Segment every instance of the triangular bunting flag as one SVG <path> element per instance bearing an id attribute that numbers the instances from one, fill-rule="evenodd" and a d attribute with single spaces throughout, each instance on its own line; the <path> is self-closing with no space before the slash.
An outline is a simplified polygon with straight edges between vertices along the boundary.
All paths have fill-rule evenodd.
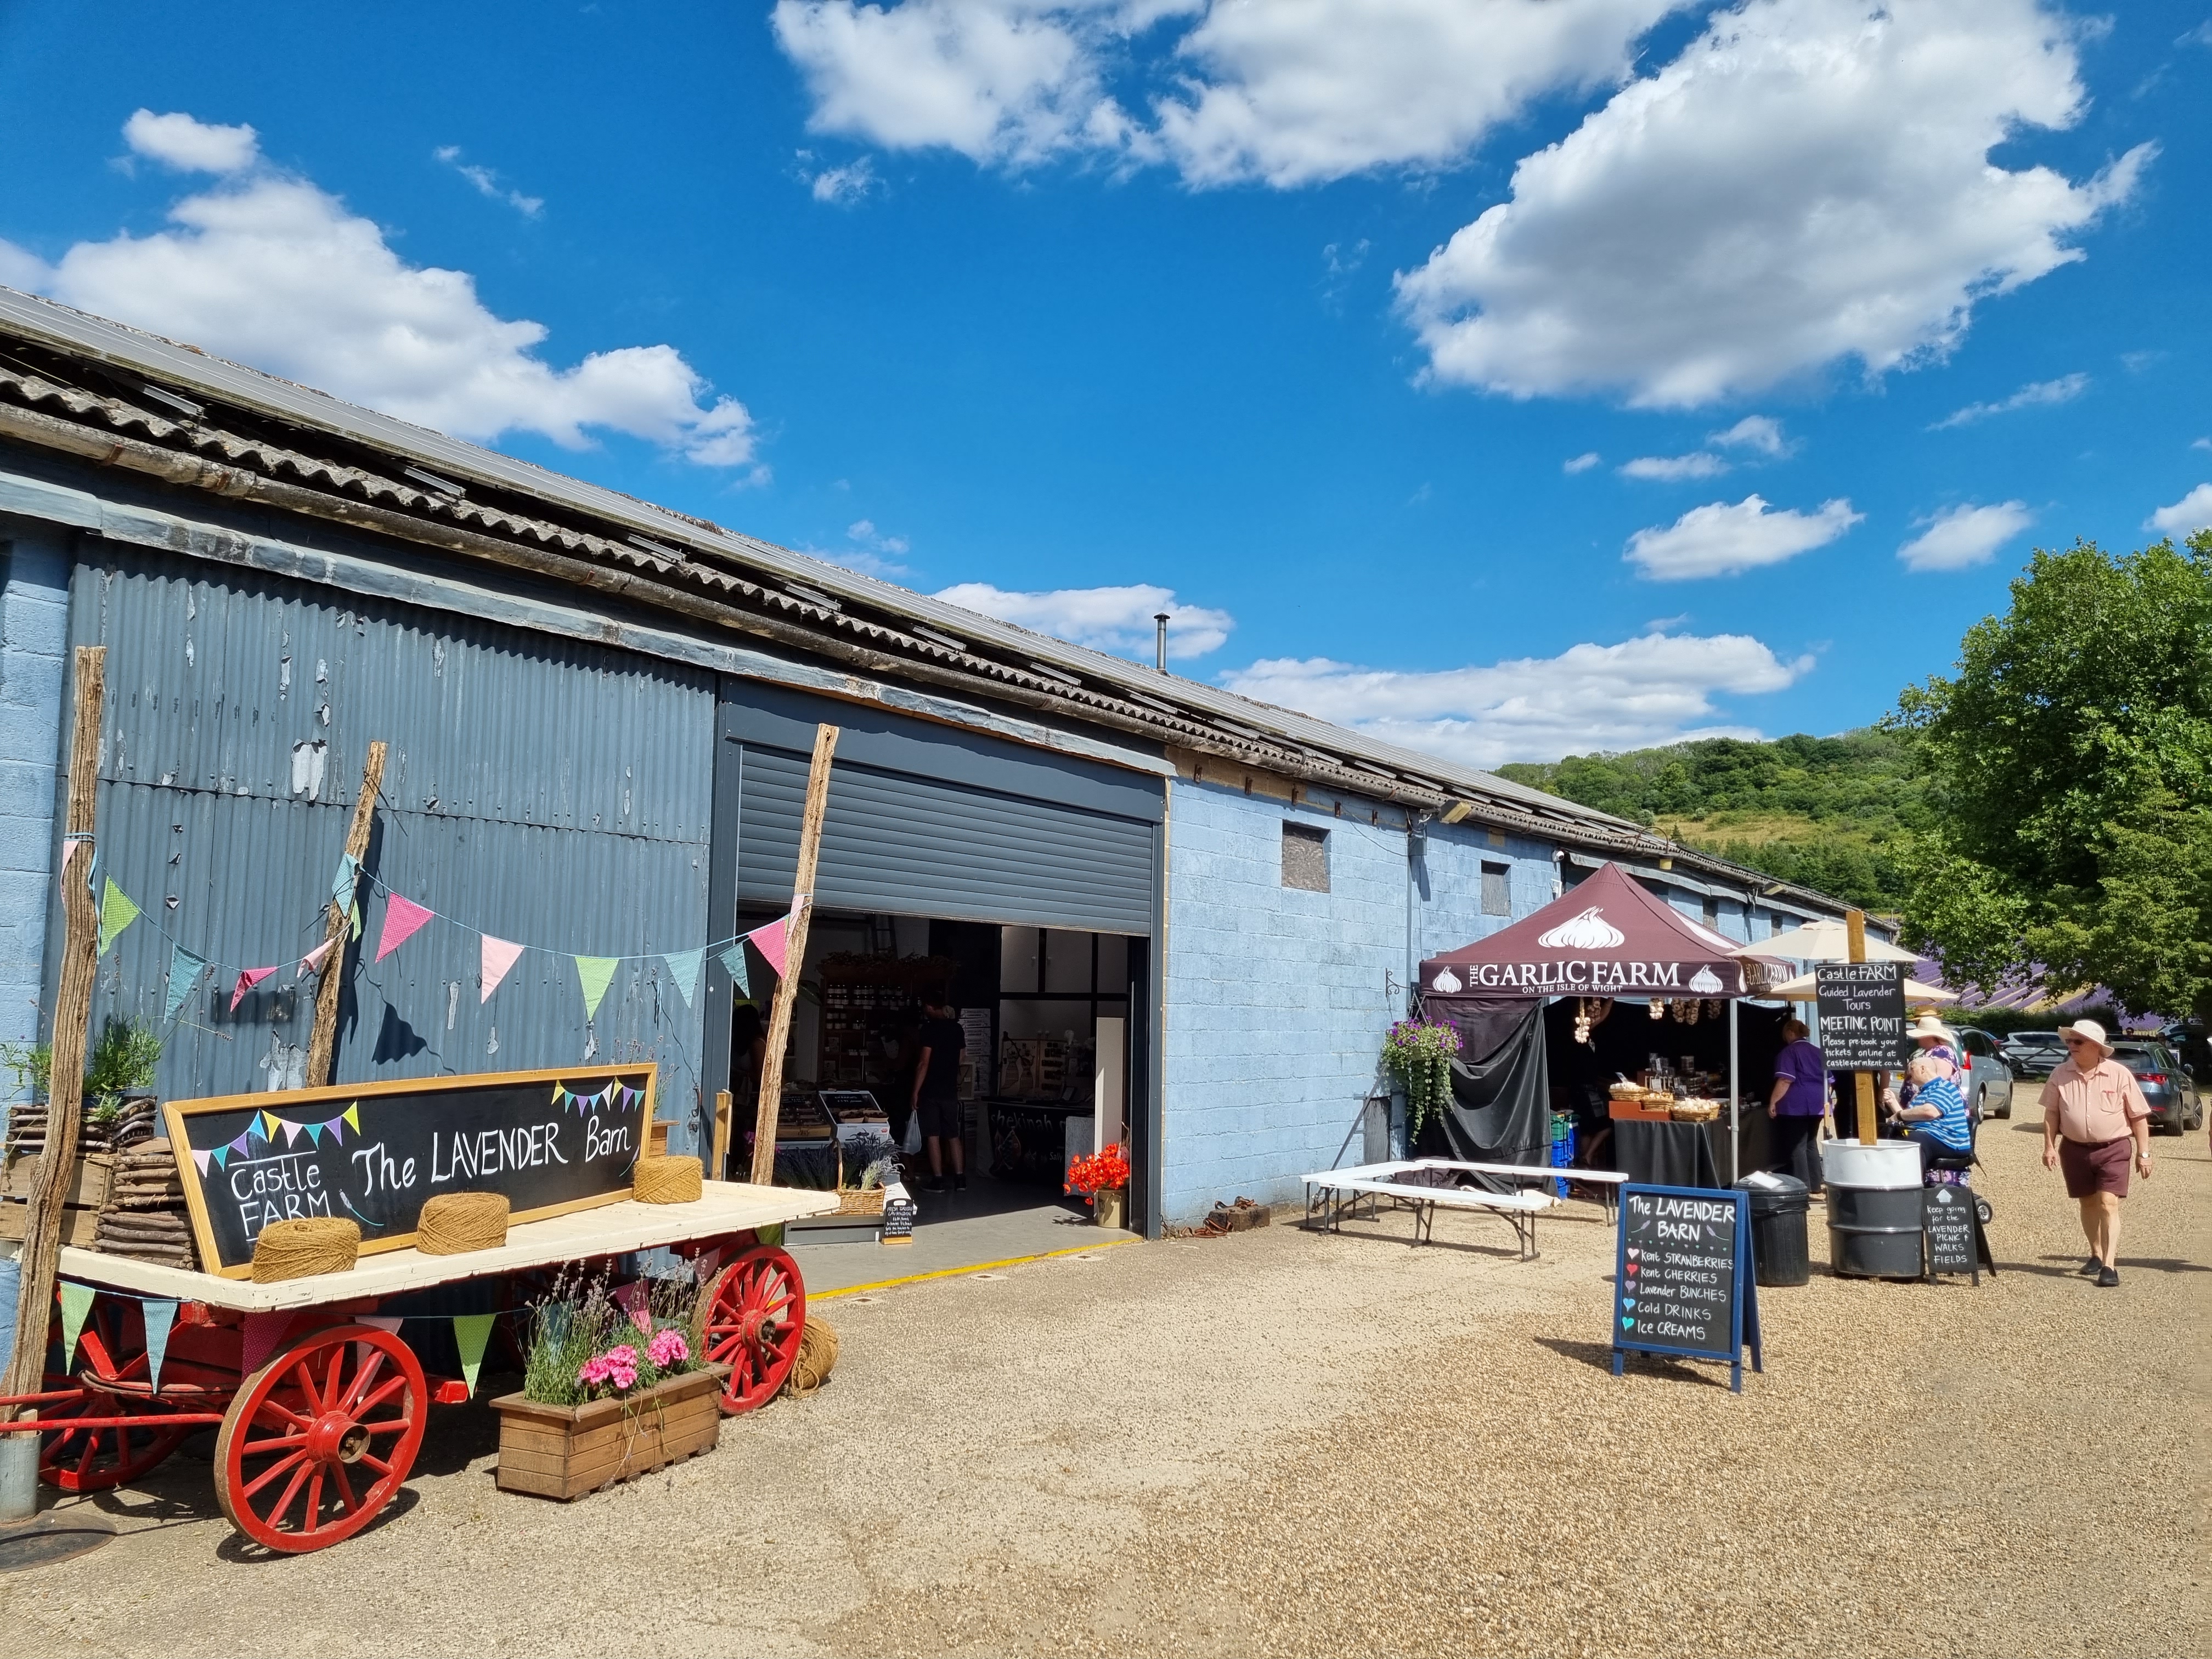
<path id="1" fill-rule="evenodd" d="M 618 959 L 579 956 L 574 958 L 586 1004 L 587 1021 L 594 1018 L 618 964 Z"/>
<path id="2" fill-rule="evenodd" d="M 65 875 L 73 855 L 82 843 L 79 838 L 74 836 L 66 836 L 62 844 L 60 868 L 58 876 Z"/>
<path id="3" fill-rule="evenodd" d="M 361 939 L 363 931 L 362 911 L 357 898 L 351 905 L 349 914 L 350 933 L 351 939 L 357 943 Z"/>
<path id="4" fill-rule="evenodd" d="M 434 913 L 395 892 L 388 895 L 383 925 L 374 960 L 380 962 L 402 945 L 433 917 Z"/>
<path id="5" fill-rule="evenodd" d="M 173 944 L 167 987 L 162 1019 L 164 1024 L 174 1019 L 207 968 L 206 960 Z"/>
<path id="6" fill-rule="evenodd" d="M 231 1149 L 228 1146 L 213 1149 L 204 1155 L 219 1170 L 225 1168 L 228 1157 Z"/>
<path id="7" fill-rule="evenodd" d="M 262 1115 L 258 1114 L 249 1121 L 246 1133 L 239 1139 L 247 1142 L 249 1151 L 252 1140 L 266 1139 L 270 1138 L 268 1132 L 264 1127 Z"/>
<path id="8" fill-rule="evenodd" d="M 488 1340 L 496 1315 L 489 1313 L 453 1316 L 453 1328 L 463 1371 L 471 1396 L 474 1393 Z"/>
<path id="9" fill-rule="evenodd" d="M 748 969 L 744 957 L 743 943 L 741 939 L 720 951 L 720 957 L 737 988 L 738 1000 L 750 1001 L 751 998 Z"/>
<path id="10" fill-rule="evenodd" d="M 752 931 L 745 936 L 767 962 L 772 971 L 780 978 L 785 975 L 789 918 L 786 917 Z"/>
<path id="11" fill-rule="evenodd" d="M 287 1146 L 295 1144 L 300 1134 L 303 1132 L 305 1126 L 288 1120 L 278 1120 L 285 1130 Z"/>
<path id="12" fill-rule="evenodd" d="M 290 1311 L 251 1312 L 245 1314 L 241 1335 L 241 1370 L 249 1376 L 267 1359 L 289 1327 L 294 1316 Z"/>
<path id="13" fill-rule="evenodd" d="M 357 1115 L 358 1102 L 349 1105 L 341 1115 L 343 1121 L 358 1133 L 360 1127 Z"/>
<path id="14" fill-rule="evenodd" d="M 191 1155 L 203 1178 L 206 1176 L 210 1168 L 212 1156 L 211 1152 L 194 1149 Z"/>
<path id="15" fill-rule="evenodd" d="M 325 961 L 331 950 L 332 941 L 326 939 L 301 959 L 297 970 L 302 975 L 313 973 L 319 973 Z"/>
<path id="16" fill-rule="evenodd" d="M 486 934 L 481 937 L 481 987 L 480 1003 L 489 1000 L 523 951 L 524 946 Z"/>
<path id="17" fill-rule="evenodd" d="M 141 915 L 140 908 L 109 878 L 106 882 L 100 908 L 100 922 L 97 944 L 97 954 L 105 955 L 112 947 L 117 937 Z"/>
<path id="18" fill-rule="evenodd" d="M 663 958 L 676 987 L 682 995 L 687 1008 L 693 1004 L 705 953 L 703 946 L 694 950 L 664 954 Z"/>
<path id="19" fill-rule="evenodd" d="M 356 891 L 360 866 L 357 860 L 349 853 L 343 854 L 331 886 L 331 895 L 333 903 L 347 903 Z"/>
<path id="20" fill-rule="evenodd" d="M 649 1334 L 651 1324 L 649 1285 L 641 1279 L 618 1288 L 613 1293 L 613 1298 L 629 1316 L 633 1323 L 642 1333 Z"/>
<path id="21" fill-rule="evenodd" d="M 319 1146 L 321 1136 L 325 1126 L 320 1123 L 310 1123 L 303 1126 L 311 1140 L 311 1145 Z"/>
<path id="22" fill-rule="evenodd" d="M 720 1262 L 724 1248 L 718 1246 L 702 1253 L 695 1259 L 693 1266 L 697 1282 L 703 1286 L 709 1284 Z"/>
<path id="23" fill-rule="evenodd" d="M 254 987 L 277 971 L 276 966 L 242 969 L 237 978 L 230 1006 L 233 1012 L 237 1010 L 243 999 Z"/>
<path id="24" fill-rule="evenodd" d="M 263 1121 L 264 1127 L 265 1137 L 272 1141 L 280 1129 L 285 1127 L 283 1121 L 276 1117 L 273 1114 L 264 1111 Z"/>
<path id="25" fill-rule="evenodd" d="M 397 1334 L 403 1322 L 403 1316 L 365 1315 L 350 1316 L 354 1322 L 367 1325 L 392 1334 Z"/>
<path id="26" fill-rule="evenodd" d="M 94 1294 L 93 1287 L 64 1280 L 58 1285 L 63 1312 L 62 1369 L 65 1373 L 73 1370 L 72 1361 L 81 1334 L 93 1304 Z"/>
<path id="27" fill-rule="evenodd" d="M 142 1302 L 145 1340 L 150 1382 L 154 1392 L 158 1395 L 161 1368 L 170 1333 L 179 1305 L 175 1299 L 144 1298 Z"/>

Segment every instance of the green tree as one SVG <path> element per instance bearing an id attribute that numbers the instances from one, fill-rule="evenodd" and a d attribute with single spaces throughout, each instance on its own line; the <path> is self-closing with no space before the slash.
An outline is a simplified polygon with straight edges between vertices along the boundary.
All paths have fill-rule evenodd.
<path id="1" fill-rule="evenodd" d="M 2039 962 L 2052 981 L 2106 984 L 2132 1010 L 2212 1017 L 2212 532 L 2198 532 L 2181 550 L 2167 542 L 2116 557 L 2086 542 L 2058 554 L 2039 550 L 2012 589 L 2011 610 L 1968 630 L 1954 674 L 1905 691 L 1892 727 L 1912 735 L 1933 780 L 1934 826 L 1911 838 L 1906 852 L 1908 938 L 1938 954 L 1951 976 L 1983 987 Z"/>

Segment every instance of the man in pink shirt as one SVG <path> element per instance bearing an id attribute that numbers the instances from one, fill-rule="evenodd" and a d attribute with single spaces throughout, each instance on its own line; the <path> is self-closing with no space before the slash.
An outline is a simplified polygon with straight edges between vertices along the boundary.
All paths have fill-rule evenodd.
<path id="1" fill-rule="evenodd" d="M 2063 1169 L 2069 1195 L 2079 1201 L 2082 1227 L 2093 1254 L 2079 1272 L 2106 1288 L 2119 1283 L 2115 1261 L 2121 1204 L 2129 1189 L 2130 1168 L 2148 1180 L 2153 1172 L 2148 1133 L 2149 1108 L 2132 1073 L 2112 1058 L 2112 1048 L 2100 1024 L 2082 1019 L 2059 1030 L 2069 1056 L 2055 1069 L 2042 1093 L 2045 1167 Z"/>

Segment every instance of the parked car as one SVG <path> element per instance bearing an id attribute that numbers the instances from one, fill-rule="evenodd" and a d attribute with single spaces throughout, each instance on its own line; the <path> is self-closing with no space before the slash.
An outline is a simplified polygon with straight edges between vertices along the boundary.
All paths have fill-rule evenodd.
<path id="1" fill-rule="evenodd" d="M 1961 1027 L 1957 1030 L 1970 1075 L 1970 1084 L 1966 1092 L 1971 1121 L 1985 1116 L 2008 1119 L 2012 1113 L 2013 1071 L 2000 1052 L 2000 1041 L 1993 1034 L 1974 1028 Z"/>
<path id="2" fill-rule="evenodd" d="M 2063 1040 L 2057 1031 L 2017 1031 L 2004 1038 L 1998 1052 L 2016 1078 L 2045 1080 L 2066 1056 Z"/>
<path id="3" fill-rule="evenodd" d="M 2172 1050 L 2160 1042 L 2127 1041 L 2115 1044 L 2113 1056 L 2134 1073 L 2152 1112 L 2152 1132 L 2180 1133 L 2203 1126 L 2203 1100 Z"/>

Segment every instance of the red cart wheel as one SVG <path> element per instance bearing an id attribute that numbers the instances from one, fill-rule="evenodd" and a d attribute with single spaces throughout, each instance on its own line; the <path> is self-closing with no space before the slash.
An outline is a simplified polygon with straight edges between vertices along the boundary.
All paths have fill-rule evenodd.
<path id="1" fill-rule="evenodd" d="M 428 1394 L 422 1370 L 410 1349 L 394 1334 L 363 1325 L 339 1325 L 302 1338 L 246 1378 L 225 1415 L 216 1446 L 215 1486 L 224 1514 L 243 1534 L 272 1550 L 295 1554 L 328 1547 L 363 1528 L 403 1486 L 423 1436 Z"/>
<path id="2" fill-rule="evenodd" d="M 79 1340 L 76 1381 L 83 1390 L 77 1403 L 41 1407 L 40 1419 L 159 1417 L 163 1405 L 148 1398 L 149 1366 L 143 1338 L 143 1317 L 137 1302 L 97 1298 Z M 72 1429 L 65 1425 L 41 1437 L 39 1477 L 45 1483 L 73 1494 L 104 1491 L 129 1484 L 165 1460 L 194 1430 L 191 1427 L 166 1428 L 155 1422 L 140 1426 Z M 121 1395 L 100 1387 L 103 1383 L 124 1385 Z"/>
<path id="3" fill-rule="evenodd" d="M 725 1413 L 736 1414 L 754 1409 L 771 1400 L 785 1383 L 797 1356 L 805 1322 L 805 1298 L 802 1278 L 794 1261 L 780 1248 L 761 1247 L 747 1251 L 719 1274 L 700 1305 L 697 1326 L 702 1358 L 732 1367 L 720 1402 Z"/>

